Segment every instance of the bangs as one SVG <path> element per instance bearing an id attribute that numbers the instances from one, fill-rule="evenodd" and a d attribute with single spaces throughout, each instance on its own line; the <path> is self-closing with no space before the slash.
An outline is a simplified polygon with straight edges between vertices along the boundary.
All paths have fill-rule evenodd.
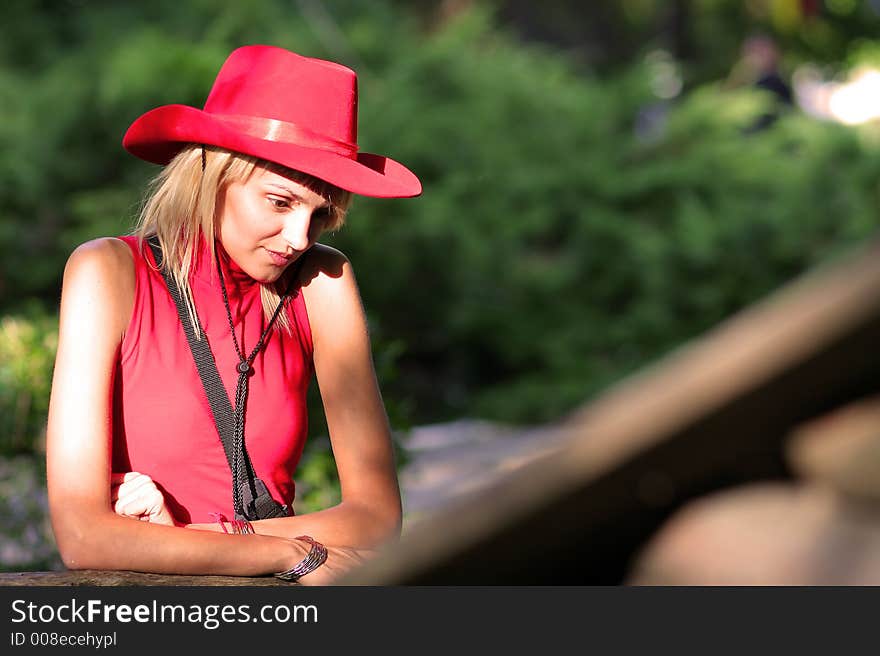
<path id="1" fill-rule="evenodd" d="M 326 225 L 326 230 L 331 231 L 338 230 L 344 223 L 346 215 L 352 200 L 353 194 L 317 177 L 264 160 L 254 159 L 254 165 L 262 167 L 270 171 L 288 178 L 293 181 L 306 187 L 310 190 L 326 199 L 330 208 L 330 219 Z"/>

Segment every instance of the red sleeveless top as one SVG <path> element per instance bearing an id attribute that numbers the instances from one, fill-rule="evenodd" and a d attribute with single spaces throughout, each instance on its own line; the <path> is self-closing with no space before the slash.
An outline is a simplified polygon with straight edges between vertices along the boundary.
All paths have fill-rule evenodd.
<path id="1" fill-rule="evenodd" d="M 164 493 L 169 508 L 179 522 L 206 523 L 214 521 L 210 512 L 233 518 L 231 472 L 211 414 L 210 407 L 173 301 L 146 243 L 140 248 L 136 236 L 120 237 L 131 248 L 135 265 L 135 296 L 131 319 L 122 341 L 113 387 L 112 472 L 136 471 L 150 476 Z M 254 360 L 245 415 L 245 443 L 254 468 L 275 500 L 292 506 L 295 492 L 293 474 L 301 455 L 307 433 L 306 395 L 313 371 L 311 334 L 304 301 L 298 289 L 285 310 L 292 328 L 290 334 L 272 328 L 261 351 Z M 195 261 L 190 281 L 197 313 L 212 350 L 221 379 L 234 406 L 238 359 L 233 342 L 217 274 L 211 265 L 207 244 L 203 243 Z M 262 308 L 259 284 L 242 271 L 217 243 L 234 326 L 241 351 L 248 356 L 267 324 Z"/>

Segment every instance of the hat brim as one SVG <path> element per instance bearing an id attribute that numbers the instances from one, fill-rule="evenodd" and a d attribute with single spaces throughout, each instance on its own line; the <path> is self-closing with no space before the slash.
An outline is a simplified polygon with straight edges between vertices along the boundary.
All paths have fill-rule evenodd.
<path id="1" fill-rule="evenodd" d="M 358 153 L 355 160 L 333 152 L 284 142 L 259 139 L 236 131 L 202 110 L 186 105 L 165 105 L 147 112 L 132 123 L 123 139 L 123 148 L 137 157 L 156 164 L 166 164 L 188 143 L 211 145 L 257 157 L 316 177 L 355 194 L 384 198 L 401 198 L 418 196 L 423 190 L 418 177 L 402 164 L 388 157 L 367 153 Z"/>

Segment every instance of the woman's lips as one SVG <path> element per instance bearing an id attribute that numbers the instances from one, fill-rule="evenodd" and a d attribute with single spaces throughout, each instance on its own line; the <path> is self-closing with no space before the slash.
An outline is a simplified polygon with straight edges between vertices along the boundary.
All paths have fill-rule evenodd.
<path id="1" fill-rule="evenodd" d="M 265 249 L 269 255 L 273 263 L 277 266 L 285 266 L 290 263 L 293 258 L 293 255 L 285 255 L 281 253 L 267 249 Z"/>

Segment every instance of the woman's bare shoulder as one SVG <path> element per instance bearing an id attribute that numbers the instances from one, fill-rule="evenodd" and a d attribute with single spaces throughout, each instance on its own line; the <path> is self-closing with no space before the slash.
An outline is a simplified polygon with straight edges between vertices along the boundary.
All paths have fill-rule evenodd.
<path id="1" fill-rule="evenodd" d="M 134 259 L 130 249 L 126 243 L 116 237 L 102 237 L 88 241 L 77 246 L 68 258 L 65 270 L 65 278 L 70 274 L 109 276 L 130 277 L 134 272 Z"/>
<path id="2" fill-rule="evenodd" d="M 102 306 L 108 317 L 113 317 L 114 327 L 124 328 L 132 310 L 135 292 L 135 267 L 133 255 L 127 244 L 117 238 L 105 237 L 91 240 L 80 245 L 70 254 L 65 267 L 62 288 L 62 312 L 69 308 L 76 312 L 102 312 L 95 304 Z"/>
<path id="3" fill-rule="evenodd" d="M 334 280 L 339 280 L 346 274 L 346 270 L 350 270 L 350 263 L 347 257 L 340 251 L 332 247 L 323 244 L 317 243 L 306 253 L 299 273 L 300 281 L 303 288 L 326 285 Z"/>
<path id="4" fill-rule="evenodd" d="M 347 257 L 337 249 L 317 243 L 308 253 L 301 269 L 300 278 L 303 295 L 307 308 L 312 331 L 313 341 L 317 350 L 319 343 L 337 344 L 350 343 L 346 336 L 352 331 L 359 334 L 365 331 L 365 319 L 360 295 L 351 265 Z M 322 339 L 322 335 L 333 335 L 332 339 L 328 341 Z"/>

